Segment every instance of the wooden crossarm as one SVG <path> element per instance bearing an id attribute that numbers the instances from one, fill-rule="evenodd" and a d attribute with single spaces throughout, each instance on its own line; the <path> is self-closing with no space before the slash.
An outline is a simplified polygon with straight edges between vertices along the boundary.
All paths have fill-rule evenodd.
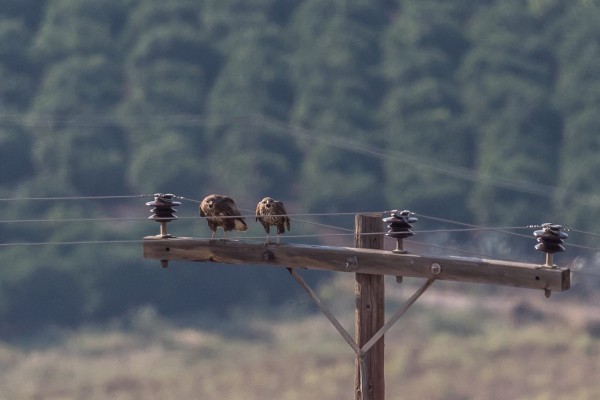
<path id="1" fill-rule="evenodd" d="M 567 290 L 570 286 L 570 268 L 554 268 L 533 264 L 467 257 L 433 256 L 410 254 L 398 254 L 387 251 L 356 248 L 289 244 L 264 248 L 264 244 L 256 244 L 233 240 L 212 240 L 189 238 L 163 238 L 151 236 L 143 239 L 143 254 L 146 259 L 181 261 L 214 262 L 232 264 L 263 265 L 277 267 L 310 269 L 382 275 L 429 278 L 462 282 L 489 284 L 545 290 L 546 292 Z"/>

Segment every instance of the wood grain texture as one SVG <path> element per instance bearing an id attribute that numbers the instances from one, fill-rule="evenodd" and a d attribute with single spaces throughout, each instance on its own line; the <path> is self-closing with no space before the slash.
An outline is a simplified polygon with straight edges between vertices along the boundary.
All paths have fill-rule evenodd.
<path id="1" fill-rule="evenodd" d="M 382 275 L 429 278 L 433 277 L 442 280 L 499 285 L 544 290 L 563 291 L 570 288 L 570 268 L 549 268 L 534 264 L 464 257 L 432 256 L 409 254 L 397 254 L 387 251 L 371 249 L 302 245 L 287 245 L 264 247 L 264 245 L 231 240 L 212 240 L 189 238 L 163 238 L 152 236 L 144 238 L 143 247 L 144 258 L 158 260 L 211 262 L 246 265 L 262 265 L 287 268 L 286 267 Z M 442 268 L 439 274 L 432 273 L 432 264 L 437 264 Z"/>
<path id="2" fill-rule="evenodd" d="M 355 308 L 355 339 L 359 347 L 363 347 L 383 326 L 385 322 L 384 293 L 384 276 L 364 273 L 356 273 L 355 296 L 356 303 Z M 365 393 L 361 394 L 360 359 L 357 355 L 355 362 L 355 400 L 383 400 L 385 396 L 384 361 L 384 338 L 382 337 L 367 353 L 364 357 L 364 367 L 367 371 Z M 355 247 L 383 250 L 383 233 L 375 235 L 360 235 L 365 233 L 383 232 L 383 223 L 380 215 L 368 215 L 360 214 L 355 216 Z"/>

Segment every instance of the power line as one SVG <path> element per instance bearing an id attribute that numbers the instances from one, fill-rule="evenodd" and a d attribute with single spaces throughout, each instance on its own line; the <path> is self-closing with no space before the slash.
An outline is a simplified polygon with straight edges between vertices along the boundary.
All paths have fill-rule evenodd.
<path id="1" fill-rule="evenodd" d="M 509 232 L 510 229 L 516 230 L 525 229 L 540 228 L 543 226 L 539 224 L 535 225 L 518 226 L 510 227 L 488 227 L 452 220 L 443 218 L 424 215 L 425 214 L 415 213 L 415 215 L 423 218 L 465 226 L 472 227 L 474 231 L 481 230 L 487 230 L 500 232 L 515 236 L 527 238 L 531 238 L 530 236 L 513 232 Z M 589 232 L 568 227 L 563 227 L 563 229 L 567 231 L 571 231 L 591 236 L 600 237 L 600 234 Z M 584 248 L 587 248 L 584 246 L 578 246 L 569 244 L 569 246 Z M 586 249 L 594 250 L 594 248 L 588 248 Z M 464 229 L 468 231 L 470 229 Z M 600 249 L 595 249 L 599 251 Z"/>
<path id="2" fill-rule="evenodd" d="M 149 218 L 139 217 L 106 217 L 104 218 L 73 218 L 51 219 L 29 219 L 7 220 L 0 220 L 0 224 L 4 223 L 8 224 L 29 223 L 61 223 L 84 222 L 119 222 L 142 221 L 147 221 Z M 180 217 L 183 218 L 191 218 L 189 217 Z"/>
<path id="3" fill-rule="evenodd" d="M 79 196 L 57 197 L 31 197 L 9 198 L 0 198 L 0 201 L 6 201 L 4 202 L 13 201 L 63 201 L 86 200 L 92 200 L 115 199 L 136 198 L 151 197 L 154 195 L 146 194 L 144 195 L 122 195 L 100 196 Z"/>
<path id="4" fill-rule="evenodd" d="M 149 221 L 148 217 L 102 217 L 98 218 L 73 218 L 51 219 L 40 219 L 0 220 L 0 224 L 37 223 L 65 223 L 88 222 L 132 222 Z M 467 228 L 416 230 L 412 231 L 417 234 L 431 234 L 446 233 L 494 231 L 509 234 L 528 239 L 534 239 L 532 236 L 510 232 L 506 229 L 526 229 L 531 226 L 491 227 L 489 227 L 467 224 L 455 221 L 457 224 L 473 226 L 471 228 Z M 326 224 L 294 218 L 292 216 L 344 216 L 356 213 L 308 213 L 304 214 L 288 214 L 293 221 L 331 229 L 341 230 L 347 232 L 353 232 L 353 230 L 348 228 L 342 227 L 336 225 Z M 575 248 L 592 251 L 600 252 L 600 248 L 568 243 L 567 247 Z M 197 220 L 206 219 L 212 217 L 192 216 L 180 216 L 176 220 Z M 297 236 L 285 235 L 288 237 L 323 237 L 337 235 L 324 233 L 307 236 Z M 222 218 L 251 218 L 256 215 L 251 215 L 231 216 Z M 385 234 L 388 232 L 384 231 L 373 234 Z M 431 247 L 437 247 L 434 245 L 430 244 Z"/>
<path id="5" fill-rule="evenodd" d="M 52 246 L 87 245 L 110 244 L 139 244 L 144 242 L 144 240 L 141 240 L 98 240 L 76 241 L 54 242 L 28 242 L 0 243 L 0 247 L 16 247 L 39 246 Z"/>
<path id="6" fill-rule="evenodd" d="M 419 245 L 428 247 L 437 248 L 443 250 L 451 251 L 469 255 L 486 258 L 493 258 L 489 255 L 468 250 L 464 250 L 441 245 L 437 245 L 426 242 L 415 241 L 415 240 L 404 239 L 405 242 Z"/>
<path id="7" fill-rule="evenodd" d="M 321 227 L 334 229 L 341 230 L 349 232 L 353 232 L 354 230 L 353 229 L 345 228 L 333 225 L 314 222 L 315 221 L 309 221 L 295 218 L 291 218 L 292 221 L 308 224 Z"/>
<path id="8" fill-rule="evenodd" d="M 155 194 L 141 194 L 137 195 L 115 195 L 93 196 L 31 197 L 0 198 L 1 202 L 18 201 L 64 201 L 91 200 L 126 199 L 153 197 Z M 507 227 L 487 227 L 444 218 L 431 216 L 419 213 L 413 213 L 422 218 L 465 226 L 473 229 L 463 229 L 463 231 L 475 230 L 491 230 L 522 237 L 529 237 L 529 236 L 506 231 L 510 229 L 523 229 L 539 227 L 541 225 L 534 225 Z M 122 221 L 145 220 L 148 218 L 70 218 L 65 219 L 32 219 L 10 220 L 0 220 L 0 223 L 23 223 L 46 222 L 68 222 L 91 221 Z M 287 216 L 291 217 L 300 216 L 341 216 L 354 215 L 360 212 L 352 212 L 307 213 L 288 214 Z M 596 237 L 600 237 L 600 234 L 581 230 L 574 228 L 566 227 L 565 230 Z M 197 203 L 201 203 L 201 200 L 192 199 L 187 197 L 179 196 L 174 196 L 175 198 L 186 201 Z M 328 227 L 338 228 L 338 227 L 307 221 L 297 220 L 300 222 Z M 435 230 L 421 231 L 419 233 L 443 232 L 442 229 Z M 384 214 L 389 212 L 389 210 L 382 211 L 362 212 L 363 213 L 377 213 Z M 250 218 L 256 216 L 253 214 L 241 215 L 245 218 Z M 198 218 L 207 218 L 198 216 L 199 217 L 180 217 L 177 219 Z M 242 209 L 243 211 L 252 212 L 252 210 Z M 448 233 L 453 230 L 447 230 Z M 580 246 L 582 249 L 586 246 Z M 229 218 L 225 216 L 222 218 Z"/>
<path id="9" fill-rule="evenodd" d="M 97 218 L 65 218 L 43 219 L 26 219 L 0 220 L 0 224 L 4 223 L 8 224 L 15 223 L 60 223 L 83 222 L 120 222 L 143 221 L 148 221 L 150 217 L 99 217 Z M 299 214 L 286 214 L 293 221 L 313 225 L 321 227 L 354 232 L 352 229 L 341 227 L 336 225 L 326 224 L 295 218 L 292 217 L 299 216 L 345 216 L 351 214 L 349 213 L 311 213 Z M 413 230 L 414 233 L 424 234 L 433 233 L 473 232 L 491 230 L 491 231 L 511 229 L 523 229 L 526 227 L 474 227 L 472 228 L 437 229 L 421 230 Z M 175 220 L 196 219 L 200 220 L 203 219 L 215 218 L 208 216 L 201 216 L 179 216 Z M 255 214 L 245 214 L 238 216 L 223 216 L 218 218 L 254 218 Z M 353 215 L 356 213 L 351 213 Z"/>
<path id="10" fill-rule="evenodd" d="M 337 148 L 367 155 L 382 159 L 391 159 L 415 168 L 424 169 L 440 174 L 464 180 L 475 182 L 483 182 L 493 186 L 523 193 L 552 198 L 557 188 L 553 186 L 539 184 L 534 182 L 505 178 L 500 178 L 482 173 L 475 169 L 441 162 L 437 160 L 429 162 L 408 153 L 396 150 L 382 149 L 353 140 L 333 135 L 294 125 L 260 114 L 227 115 L 216 115 L 204 116 L 184 114 L 151 115 L 140 117 L 120 118 L 98 115 L 77 116 L 68 118 L 51 114 L 36 116 L 25 116 L 18 114 L 10 114 L 0 115 L 0 123 L 19 123 L 33 126 L 51 123 L 68 123 L 75 126 L 103 126 L 113 124 L 136 125 L 159 122 L 176 125 L 200 127 L 217 123 L 250 124 L 273 128 L 296 137 L 319 142 Z M 577 202 L 589 205 L 599 205 L 600 197 L 574 192 L 572 198 Z"/>
<path id="11" fill-rule="evenodd" d="M 596 233 L 588 232 L 580 230 L 573 228 L 567 227 L 566 230 L 574 232 L 579 233 L 590 236 L 599 237 L 600 237 L 600 234 Z"/>
<path id="12" fill-rule="evenodd" d="M 124 243 L 140 243 L 144 240 L 91 240 L 89 241 L 76 241 L 54 242 L 26 242 L 4 243 L 0 243 L 0 246 L 22 246 L 59 245 L 82 244 Z M 349 232 L 345 233 L 330 233 L 308 234 L 302 234 L 294 235 L 286 234 L 285 237 L 290 239 L 307 238 L 343 237 L 352 237 L 358 235 L 349 229 L 330 225 L 326 227 L 340 229 Z M 448 250 L 490 258 L 492 256 L 472 251 L 460 249 L 411 240 L 406 240 L 406 242 L 420 245 Z M 229 240 L 261 240 L 265 238 L 265 235 L 257 236 L 238 236 L 240 235 L 222 238 L 195 238 L 202 240 L 218 240 L 222 239 Z M 372 232 L 368 233 L 357 234 L 362 236 L 385 235 L 387 232 Z M 570 246 L 600 252 L 600 249 L 586 247 L 575 245 L 567 245 Z"/>
<path id="13" fill-rule="evenodd" d="M 436 221 L 454 224 L 466 227 L 467 228 L 443 229 L 417 230 L 413 231 L 418 234 L 464 232 L 494 231 L 525 238 L 531 239 L 531 236 L 508 231 L 540 227 L 540 225 L 493 227 L 482 226 L 449 219 L 422 214 L 413 213 L 419 217 Z M 0 223 L 53 223 L 76 222 L 118 222 L 147 221 L 148 217 L 100 217 L 98 218 L 73 218 L 51 219 L 26 219 L 0 220 Z M 138 195 L 121 195 L 87 196 L 49 197 L 34 197 L 4 198 L 0 201 L 23 201 L 30 200 L 35 201 L 39 200 L 54 201 L 97 200 L 153 197 L 153 194 L 140 194 Z M 295 213 L 286 215 L 294 221 L 327 228 L 353 232 L 349 229 L 333 225 L 299 219 L 295 217 L 329 217 L 354 215 L 359 212 Z M 600 252 L 600 248 L 598 248 L 570 243 L 566 246 L 591 251 Z M 585 231 L 572 228 L 566 228 L 567 230 L 600 238 L 600 234 Z M 174 196 L 175 198 L 199 204 L 202 201 L 180 196 Z M 191 216 L 181 216 L 176 219 L 205 219 L 211 217 Z M 317 235 L 306 235 L 294 237 L 311 237 L 326 236 L 335 234 L 321 234 Z M 385 214 L 391 211 L 372 211 L 373 214 Z M 246 218 L 254 218 L 255 213 L 240 216 Z M 241 209 L 247 212 L 252 212 L 251 210 Z"/>
<path id="14" fill-rule="evenodd" d="M 546 197 L 553 197 L 556 187 L 512 179 L 496 177 L 482 173 L 474 169 L 440 162 L 437 158 L 434 162 L 423 161 L 422 157 L 417 157 L 411 154 L 395 150 L 381 149 L 353 140 L 333 135 L 324 135 L 313 130 L 288 124 L 263 115 L 253 115 L 253 121 L 278 128 L 297 137 L 315 141 L 334 147 L 380 158 L 388 158 L 412 167 L 416 167 L 463 180 L 484 182 L 497 187 L 534 195 Z"/>
<path id="15" fill-rule="evenodd" d="M 138 195 L 121 195 L 87 196 L 47 197 L 30 197 L 0 198 L 0 201 L 63 201 L 119 199 L 153 197 L 155 194 L 140 194 Z M 497 231 L 518 236 L 526 237 L 528 236 L 506 231 L 509 230 L 524 229 L 540 227 L 542 225 L 511 226 L 505 227 L 487 227 L 439 217 L 431 216 L 419 213 L 414 213 L 414 215 L 427 219 L 442 222 L 450 223 L 470 227 L 462 231 L 477 230 L 488 230 Z M 0 223 L 50 222 L 102 221 L 138 220 L 144 220 L 148 218 L 70 218 L 65 219 L 32 219 L 10 220 L 0 220 Z M 354 215 L 358 213 L 364 213 L 385 214 L 391 212 L 388 210 L 383 211 L 359 212 L 358 211 L 348 212 L 301 213 L 287 214 L 288 217 L 305 216 L 345 216 Z M 592 236 L 600 237 L 600 234 L 585 231 L 568 227 L 565 230 Z M 192 199 L 187 197 L 179 196 L 174 196 L 174 198 L 195 203 L 201 203 L 201 200 Z M 442 232 L 442 229 L 434 230 L 420 231 L 420 233 Z M 245 218 L 253 218 L 255 214 L 240 215 Z M 177 219 L 194 218 L 210 218 L 197 216 L 198 217 L 180 217 Z M 247 209 L 240 209 L 251 214 L 254 211 Z M 236 218 L 236 216 L 222 216 L 222 218 Z M 300 222 L 310 223 L 318 225 L 317 223 L 298 220 Z M 456 228 L 454 231 L 461 231 Z M 453 231 L 448 228 L 448 232 Z M 331 227 L 338 228 L 333 226 L 328 226 Z"/>
<path id="16" fill-rule="evenodd" d="M 149 217 L 100 217 L 96 218 L 61 218 L 39 219 L 22 219 L 0 220 L 0 223 L 46 223 L 69 222 L 81 222 L 104 221 L 114 222 L 127 221 L 147 221 Z M 286 215 L 295 221 L 326 227 L 341 229 L 345 229 L 332 225 L 322 224 L 314 222 L 293 218 L 291 217 L 302 216 L 341 216 L 354 215 L 354 213 L 299 213 L 295 214 L 288 214 Z M 193 216 L 177 216 L 175 220 L 195 219 L 199 220 L 216 218 L 212 216 L 204 216 L 197 215 Z M 238 216 L 220 216 L 217 218 L 227 219 L 246 218 L 250 219 L 257 216 L 254 214 L 242 214 Z"/>

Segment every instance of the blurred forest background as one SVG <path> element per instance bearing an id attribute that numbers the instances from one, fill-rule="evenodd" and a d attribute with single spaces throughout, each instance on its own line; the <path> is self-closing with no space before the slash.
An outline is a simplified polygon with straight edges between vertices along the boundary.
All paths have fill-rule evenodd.
<path id="1" fill-rule="evenodd" d="M 0 336 L 32 331 L 51 324 L 71 326 L 120 316 L 132 308 L 149 304 L 165 316 L 201 311 L 226 313 L 244 304 L 266 305 L 285 302 L 295 285 L 279 270 L 174 264 L 165 272 L 156 263 L 142 260 L 140 243 L 124 242 L 159 233 L 157 224 L 146 220 L 150 197 L 77 200 L 26 200 L 32 198 L 137 195 L 167 192 L 197 200 L 212 192 L 232 195 L 240 207 L 252 213 L 257 201 L 268 194 L 285 202 L 290 213 L 331 213 L 409 209 L 420 214 L 484 226 L 520 227 L 552 221 L 585 232 L 600 233 L 600 3 L 589 0 L 418 0 L 331 0 L 0 0 L 0 169 L 1 222 Z M 519 258 L 518 250 L 538 260 L 544 257 L 533 250 L 534 241 L 518 237 L 516 245 L 500 234 L 439 235 L 420 240 L 467 247 L 490 256 Z M 168 226 L 175 235 L 207 237 L 206 223 L 195 218 L 197 204 L 185 201 L 177 215 L 186 217 Z M 579 235 L 573 230 L 569 242 L 600 249 L 596 235 Z M 593 265 L 596 252 L 572 247 L 562 261 L 583 257 Z M 293 233 L 320 234 L 326 228 L 293 222 Z M 352 229 L 352 216 L 344 220 L 319 218 L 313 221 Z M 421 219 L 418 227 L 448 227 L 440 221 Z M 99 241 L 91 244 L 68 245 L 75 241 Z M 583 283 L 577 295 L 587 295 Z M 255 227 L 249 235 L 263 235 Z"/>

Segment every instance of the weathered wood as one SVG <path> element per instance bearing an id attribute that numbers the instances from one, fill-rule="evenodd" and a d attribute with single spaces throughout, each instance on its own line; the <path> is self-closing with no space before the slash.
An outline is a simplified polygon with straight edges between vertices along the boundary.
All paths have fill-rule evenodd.
<path id="1" fill-rule="evenodd" d="M 359 347 L 363 347 L 384 325 L 385 310 L 384 305 L 384 276 L 362 273 L 356 273 L 355 295 L 356 299 L 355 314 L 355 323 L 356 341 Z M 364 356 L 362 367 L 366 370 L 365 377 L 361 377 L 361 357 L 357 355 L 355 362 L 355 400 L 383 400 L 385 396 L 384 361 L 384 341 L 383 336 Z M 383 249 L 383 233 L 372 235 L 360 235 L 366 233 L 383 232 L 383 225 L 381 215 L 372 215 L 358 214 L 355 218 L 355 248 Z"/>
<path id="2" fill-rule="evenodd" d="M 411 254 L 396 254 L 388 251 L 342 247 L 299 245 L 282 245 L 265 248 L 263 244 L 256 244 L 239 241 L 217 239 L 213 240 L 186 238 L 163 238 L 152 236 L 144 238 L 143 247 L 144 257 L 148 259 L 183 261 L 215 262 L 232 264 L 265 265 L 277 267 L 284 267 L 396 276 L 429 278 L 434 277 L 441 280 L 500 285 L 554 291 L 564 291 L 570 288 L 570 268 L 551 268 L 533 264 L 465 257 L 455 257 L 427 256 Z"/>

